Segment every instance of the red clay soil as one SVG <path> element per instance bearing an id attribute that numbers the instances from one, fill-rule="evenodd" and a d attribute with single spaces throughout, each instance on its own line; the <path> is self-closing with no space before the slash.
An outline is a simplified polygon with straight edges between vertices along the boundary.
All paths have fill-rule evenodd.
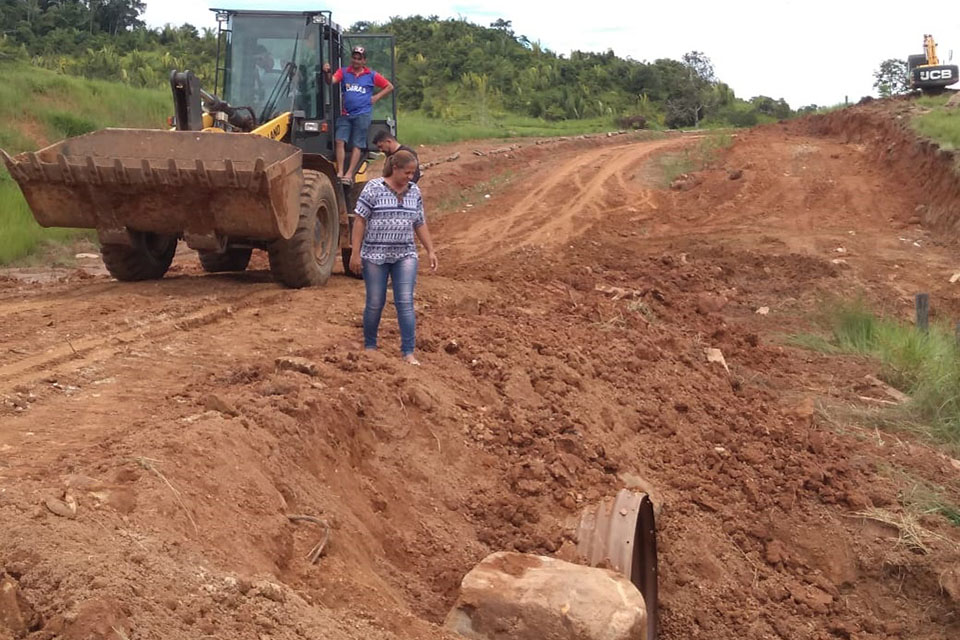
<path id="1" fill-rule="evenodd" d="M 825 295 L 856 291 L 896 313 L 907 314 L 915 291 L 931 291 L 938 314 L 960 314 L 948 281 L 957 266 L 951 250 L 919 225 L 920 192 L 901 172 L 877 162 L 875 145 L 811 131 L 804 123 L 747 131 L 686 192 L 664 189 L 658 158 L 699 140 L 618 138 L 569 141 L 480 157 L 461 144 L 461 159 L 432 168 L 422 182 L 441 255 L 440 273 L 422 272 L 417 292 L 419 369 L 400 363 L 393 312 L 383 318 L 381 351 L 370 356 L 358 350 L 363 283 L 336 276 L 325 289 L 293 291 L 277 288 L 263 269 L 232 276 L 206 276 L 188 260 L 161 282 L 123 284 L 95 275 L 37 286 L 11 278 L 0 283 L 0 561 L 19 605 L 0 598 L 0 617 L 19 610 L 27 638 L 398 638 L 437 638 L 462 576 L 487 553 L 503 549 L 570 557 L 572 522 L 583 507 L 626 486 L 651 485 L 659 507 L 662 638 L 944 639 L 960 637 L 960 531 L 937 512 L 911 516 L 909 497 L 917 487 L 935 488 L 943 504 L 960 504 L 960 464 L 909 434 L 874 430 L 861 419 L 887 397 L 863 381 L 878 368 L 867 360 L 829 356 L 786 346 L 784 334 L 808 329 Z M 310 515 L 329 523 L 330 539 L 316 565 L 305 560 L 326 527 L 287 516 Z M 280 369 L 275 360 L 293 355 L 314 363 L 312 374 Z M 721 349 L 729 370 L 704 358 L 707 348 Z M 911 528 L 883 523 L 910 517 Z"/>
<path id="2" fill-rule="evenodd" d="M 846 109 L 807 119 L 803 124 L 804 129 L 822 135 L 836 136 L 849 143 L 868 145 L 873 159 L 876 164 L 908 179 L 914 188 L 919 202 L 917 210 L 925 226 L 940 235 L 955 238 L 960 230 L 960 183 L 957 179 L 960 157 L 955 150 L 941 148 L 936 142 L 917 138 L 909 126 L 910 118 L 925 110 L 908 97 L 875 102 L 852 109 Z"/>

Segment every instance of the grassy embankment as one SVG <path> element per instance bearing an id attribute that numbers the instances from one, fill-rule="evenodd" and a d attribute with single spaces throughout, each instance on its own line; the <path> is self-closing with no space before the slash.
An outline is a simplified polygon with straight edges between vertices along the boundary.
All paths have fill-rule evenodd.
<path id="1" fill-rule="evenodd" d="M 877 313 L 861 300 L 851 302 L 831 302 L 824 305 L 825 312 L 816 320 L 820 333 L 793 335 L 789 340 L 792 344 L 829 354 L 856 354 L 870 357 L 878 363 L 880 378 L 895 388 L 909 395 L 910 399 L 905 405 L 890 408 L 877 418 L 880 426 L 911 431 L 949 445 L 955 451 L 960 445 L 960 346 L 954 328 L 948 324 L 933 323 L 926 333 L 911 325 Z"/>
<path id="2" fill-rule="evenodd" d="M 66 137 L 78 135 L 107 126 L 156 127 L 163 125 L 169 110 L 169 100 L 165 91 L 134 89 L 121 84 L 80 79 L 22 65 L 4 65 L 0 71 L 4 80 L 0 85 L 0 147 L 12 154 L 39 148 Z M 5 264 L 22 257 L 37 249 L 42 243 L 68 240 L 77 236 L 78 231 L 67 229 L 43 229 L 35 222 L 18 187 L 4 168 L 0 172 L 0 264 Z"/>
<path id="3" fill-rule="evenodd" d="M 416 112 L 398 114 L 398 136 L 406 144 L 435 144 L 474 139 L 561 136 L 611 131 L 617 128 L 610 118 L 599 118 L 580 120 L 548 121 L 541 119 L 508 114 L 496 119 L 489 119 L 486 123 L 471 121 L 446 122 L 433 119 Z"/>
<path id="4" fill-rule="evenodd" d="M 955 93 L 949 92 L 938 96 L 925 96 L 917 99 L 917 104 L 925 108 L 926 112 L 914 117 L 911 122 L 914 129 L 920 136 L 930 139 L 940 144 L 943 149 L 960 149 L 960 107 L 947 108 L 946 103 Z"/>

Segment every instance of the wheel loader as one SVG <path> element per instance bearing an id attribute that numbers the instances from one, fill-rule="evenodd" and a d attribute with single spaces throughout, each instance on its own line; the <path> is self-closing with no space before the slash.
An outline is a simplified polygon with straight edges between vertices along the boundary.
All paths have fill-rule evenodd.
<path id="1" fill-rule="evenodd" d="M 97 229 L 104 264 L 116 280 L 133 281 L 161 278 L 169 268 L 180 240 L 199 253 L 200 263 L 207 272 L 242 271 L 247 267 L 253 248 L 267 251 L 274 280 L 292 288 L 322 285 L 330 278 L 339 249 L 348 274 L 353 203 L 367 178 L 368 157 L 361 164 L 354 182 L 344 187 L 337 179 L 333 132 L 341 112 L 340 86 L 325 84 L 321 69 L 326 62 L 337 68 L 353 46 L 364 46 L 370 67 L 395 80 L 393 36 L 343 33 L 328 11 L 247 11 L 214 9 L 220 29 L 214 88 L 206 92 L 191 71 L 171 71 L 174 113 L 168 130 L 107 129 L 65 140 L 41 150 L 12 156 L 0 150 L 9 172 L 20 187 L 37 221 L 43 226 Z M 396 101 L 392 93 L 376 103 L 368 139 L 385 127 L 396 136 Z"/>
<path id="2" fill-rule="evenodd" d="M 957 65 L 941 64 L 937 54 L 937 45 L 932 35 L 926 34 L 924 38 L 924 53 L 908 56 L 909 85 L 911 89 L 918 89 L 925 93 L 938 93 L 943 91 L 946 87 L 955 83 L 960 79 Z"/>

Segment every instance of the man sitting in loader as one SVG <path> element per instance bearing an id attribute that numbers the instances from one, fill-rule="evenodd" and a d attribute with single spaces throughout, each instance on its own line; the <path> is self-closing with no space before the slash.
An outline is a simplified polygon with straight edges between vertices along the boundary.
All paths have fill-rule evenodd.
<path id="1" fill-rule="evenodd" d="M 373 105 L 392 91 L 394 87 L 389 80 L 366 66 L 366 53 L 364 47 L 353 47 L 350 67 L 342 67 L 332 74 L 329 62 L 322 65 L 327 84 L 342 84 L 342 116 L 336 121 L 335 136 L 338 176 L 344 183 L 351 183 L 360 162 L 363 151 L 367 149 L 367 137 L 373 114 Z M 352 147 L 351 159 L 349 169 L 345 170 L 345 145 L 349 141 Z M 374 94 L 375 87 L 381 90 Z"/>
<path id="2" fill-rule="evenodd" d="M 258 44 L 255 50 L 253 59 L 254 63 L 254 100 L 257 105 L 262 104 L 265 100 L 268 94 L 276 82 L 281 73 L 281 69 L 276 68 L 276 61 L 268 49 L 264 45 Z"/>

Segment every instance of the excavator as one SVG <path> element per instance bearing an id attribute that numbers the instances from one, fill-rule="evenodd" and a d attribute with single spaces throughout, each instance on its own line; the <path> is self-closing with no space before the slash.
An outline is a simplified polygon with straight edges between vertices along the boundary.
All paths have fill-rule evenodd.
<path id="1" fill-rule="evenodd" d="M 111 275 L 122 282 L 159 279 L 168 271 L 180 241 L 198 252 L 202 267 L 209 272 L 244 271 L 254 249 L 266 250 L 274 279 L 291 288 L 324 285 L 331 275 L 338 251 L 348 272 L 353 205 L 366 180 L 369 156 L 363 160 L 352 185 L 338 181 L 333 132 L 341 112 L 341 88 L 324 83 L 322 65 L 339 66 L 355 45 L 366 48 L 368 64 L 393 82 L 395 53 L 393 36 L 344 33 L 328 11 L 249 11 L 214 9 L 220 29 L 214 88 L 207 92 L 192 72 L 172 70 L 170 78 L 174 110 L 169 129 L 104 129 L 14 157 L 0 150 L 8 171 L 18 184 L 36 220 L 43 226 L 96 229 L 103 260 Z M 396 101 L 393 93 L 376 103 L 369 138 L 385 128 L 396 136 Z"/>
<path id="2" fill-rule="evenodd" d="M 932 35 L 926 34 L 924 38 L 924 53 L 908 56 L 909 85 L 911 89 L 918 89 L 924 93 L 938 93 L 943 91 L 946 87 L 955 83 L 960 79 L 960 73 L 957 65 L 941 64 L 937 54 L 937 45 Z"/>

